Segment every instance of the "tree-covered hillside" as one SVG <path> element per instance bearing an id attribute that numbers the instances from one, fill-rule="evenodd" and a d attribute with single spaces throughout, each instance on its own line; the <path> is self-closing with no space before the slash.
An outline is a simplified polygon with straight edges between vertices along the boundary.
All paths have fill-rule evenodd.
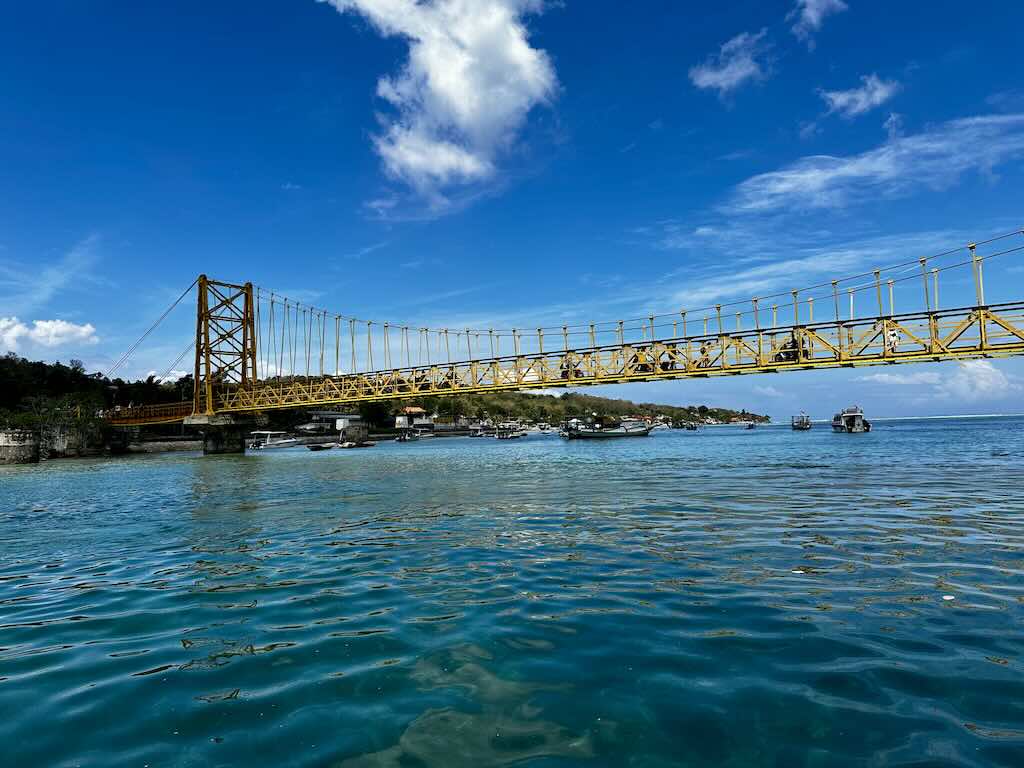
<path id="1" fill-rule="evenodd" d="M 118 404 L 151 404 L 192 398 L 192 377 L 188 376 L 174 383 L 161 384 L 153 377 L 140 381 L 127 381 L 117 378 L 111 380 L 99 373 L 87 373 L 82 363 L 72 359 L 68 365 L 27 360 L 13 353 L 0 356 L 0 425 L 31 427 L 41 422 L 63 417 L 89 420 L 98 410 Z"/>
<path id="2" fill-rule="evenodd" d="M 363 418 L 375 426 L 383 427 L 393 425 L 393 417 L 405 405 L 419 405 L 429 412 L 445 417 L 465 416 L 476 419 L 487 417 L 494 419 L 514 418 L 557 423 L 566 418 L 588 415 L 595 412 L 601 415 L 618 416 L 640 415 L 645 416 L 665 415 L 675 422 L 700 421 L 708 417 L 727 422 L 737 418 L 766 423 L 768 416 L 703 405 L 692 405 L 683 407 L 649 403 L 635 403 L 631 401 L 570 392 L 557 395 L 510 391 L 477 395 L 463 395 L 452 397 L 426 397 L 409 400 L 370 403 L 359 408 Z"/>
<path id="3" fill-rule="evenodd" d="M 101 409 L 115 405 L 148 404 L 191 400 L 193 388 L 192 375 L 171 383 L 159 383 L 153 376 L 140 381 L 111 380 L 99 373 L 87 373 L 81 361 L 73 360 L 68 364 L 30 361 L 11 353 L 0 357 L 0 425 L 30 426 L 42 419 L 52 420 L 57 415 L 74 413 L 76 418 L 88 418 Z M 676 422 L 702 420 L 707 417 L 727 422 L 735 418 L 766 421 L 767 417 L 734 410 L 698 405 L 682 407 L 628 401 L 570 392 L 558 395 L 511 392 L 445 397 L 432 396 L 405 400 L 394 400 L 362 404 L 358 409 L 366 421 L 376 427 L 393 427 L 395 414 L 404 406 L 417 405 L 445 417 L 494 418 L 515 418 L 556 423 L 568 417 L 588 415 L 593 412 L 613 416 L 641 415 L 648 416 L 664 415 Z M 270 412 L 271 423 L 284 427 L 307 420 L 308 413 L 302 409 L 291 412 Z"/>

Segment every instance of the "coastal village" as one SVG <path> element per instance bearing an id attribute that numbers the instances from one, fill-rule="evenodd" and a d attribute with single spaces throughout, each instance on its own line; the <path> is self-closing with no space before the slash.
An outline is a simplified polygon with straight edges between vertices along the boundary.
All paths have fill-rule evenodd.
<path id="1" fill-rule="evenodd" d="M 323 444 L 324 440 L 362 446 L 373 440 L 392 439 L 400 435 L 455 437 L 497 435 L 503 426 L 515 435 L 564 429 L 572 419 L 581 422 L 597 415 L 617 422 L 642 425 L 646 430 L 769 423 L 768 416 L 723 408 L 643 404 L 570 392 L 560 395 L 510 392 L 452 398 L 423 398 L 422 404 L 398 401 L 369 403 L 353 409 L 302 409 L 271 411 L 261 415 L 249 443 L 265 447 L 267 433 L 278 437 L 271 443 L 280 447 Z M 191 376 L 172 382 L 107 380 L 100 374 L 88 374 L 76 360 L 70 364 L 30 362 L 11 354 L 0 358 L 0 372 L 5 373 L 0 391 L 0 463 L 25 463 L 71 457 L 201 450 L 200 436 L 182 425 L 112 428 L 97 417 L 107 409 L 176 396 L 191 399 Z"/>

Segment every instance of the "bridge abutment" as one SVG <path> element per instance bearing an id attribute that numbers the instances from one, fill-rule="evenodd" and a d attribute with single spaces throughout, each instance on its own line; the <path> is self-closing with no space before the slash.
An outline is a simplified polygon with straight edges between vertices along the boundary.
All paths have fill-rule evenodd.
<path id="1" fill-rule="evenodd" d="M 230 414 L 217 414 L 209 416 L 201 415 L 188 416 L 184 421 L 185 425 L 196 428 L 200 431 L 203 441 L 203 454 L 209 455 L 244 454 L 246 434 L 256 424 L 255 419 L 248 417 L 241 417 Z"/>

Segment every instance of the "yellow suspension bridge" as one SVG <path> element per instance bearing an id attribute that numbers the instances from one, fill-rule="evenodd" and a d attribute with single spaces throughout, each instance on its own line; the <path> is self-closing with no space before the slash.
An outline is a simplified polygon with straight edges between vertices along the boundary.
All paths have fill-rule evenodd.
<path id="1" fill-rule="evenodd" d="M 928 256 L 770 296 L 629 320 L 526 329 L 430 328 L 408 324 L 363 320 L 300 303 L 252 285 L 222 282 L 201 275 L 172 307 L 197 288 L 196 337 L 171 368 L 194 350 L 194 401 L 118 408 L 103 413 L 111 425 L 131 426 L 178 422 L 210 424 L 210 417 L 250 414 L 273 409 L 352 404 L 370 401 L 540 388 L 549 388 L 1011 356 L 1024 354 L 1024 301 L 986 304 L 984 279 L 986 263 L 1024 252 L 1021 229 Z M 940 307 L 940 283 L 951 281 L 968 285 L 974 304 L 946 309 Z M 159 321 L 114 366 L 120 367 L 155 327 Z"/>

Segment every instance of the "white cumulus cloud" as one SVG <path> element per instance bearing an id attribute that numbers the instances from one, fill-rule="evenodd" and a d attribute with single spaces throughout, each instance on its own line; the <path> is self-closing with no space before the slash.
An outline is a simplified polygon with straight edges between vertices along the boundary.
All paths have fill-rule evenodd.
<path id="1" fill-rule="evenodd" d="M 940 124 L 915 135 L 895 135 L 877 148 L 849 156 L 816 155 L 803 158 L 779 170 L 753 176 L 739 185 L 724 210 L 730 213 L 769 213 L 817 208 L 837 208 L 866 197 L 896 197 L 922 187 L 937 189 L 947 188 L 970 171 L 988 172 L 998 165 L 1024 156 L 1024 113 L 963 118 Z"/>
<path id="2" fill-rule="evenodd" d="M 724 97 L 748 82 L 766 79 L 768 73 L 767 54 L 770 47 L 766 40 L 767 28 L 755 34 L 744 32 L 722 44 L 718 53 L 712 55 L 703 63 L 692 67 L 689 71 L 689 78 L 697 88 L 717 90 L 720 97 Z"/>
<path id="3" fill-rule="evenodd" d="M 991 361 L 979 359 L 958 362 L 952 372 L 944 366 L 942 371 L 918 371 L 907 373 L 877 373 L 861 376 L 856 380 L 882 385 L 886 387 L 910 387 L 923 388 L 922 401 L 935 400 L 971 403 L 1000 400 L 1021 391 L 1022 387 L 1017 379 L 1008 375 L 994 365 Z"/>
<path id="4" fill-rule="evenodd" d="M 976 402 L 986 400 L 998 400 L 1021 390 L 1021 385 L 999 369 L 989 360 L 969 360 L 958 363 L 958 369 L 941 383 L 937 394 L 942 398 L 970 402 Z"/>
<path id="5" fill-rule="evenodd" d="M 443 187 L 482 181 L 494 175 L 499 153 L 511 144 L 532 108 L 551 99 L 557 88 L 555 71 L 545 51 L 530 46 L 523 16 L 542 10 L 542 0 L 323 0 L 342 12 L 360 13 L 383 36 L 404 38 L 408 44 L 408 58 L 399 74 L 380 78 L 376 92 L 396 110 L 382 133 L 374 138 L 375 147 L 389 176 L 406 183 L 435 202 L 443 202 Z"/>
<path id="6" fill-rule="evenodd" d="M 900 84 L 895 81 L 886 81 L 879 78 L 875 73 L 861 77 L 861 86 L 846 90 L 828 91 L 819 89 L 818 93 L 828 106 L 830 113 L 837 113 L 843 117 L 850 118 L 863 114 L 881 105 L 893 97 L 900 90 Z"/>
<path id="7" fill-rule="evenodd" d="M 34 320 L 31 325 L 24 324 L 16 317 L 0 317 L 0 348 L 4 351 L 18 351 L 24 343 L 48 348 L 52 348 L 74 344 L 94 344 L 98 342 L 93 324 L 80 325 L 59 319 L 51 320 Z"/>
<path id="8" fill-rule="evenodd" d="M 787 20 L 795 21 L 792 27 L 792 32 L 801 40 L 805 41 L 809 48 L 814 48 L 814 34 L 821 28 L 826 17 L 848 10 L 847 4 L 841 0 L 797 0 L 796 4 L 787 16 Z"/>
<path id="9" fill-rule="evenodd" d="M 191 372 L 179 370 L 172 370 L 163 376 L 158 376 L 157 371 L 151 369 L 144 378 L 154 377 L 160 384 L 169 383 L 174 383 L 178 381 L 189 374 Z"/>

